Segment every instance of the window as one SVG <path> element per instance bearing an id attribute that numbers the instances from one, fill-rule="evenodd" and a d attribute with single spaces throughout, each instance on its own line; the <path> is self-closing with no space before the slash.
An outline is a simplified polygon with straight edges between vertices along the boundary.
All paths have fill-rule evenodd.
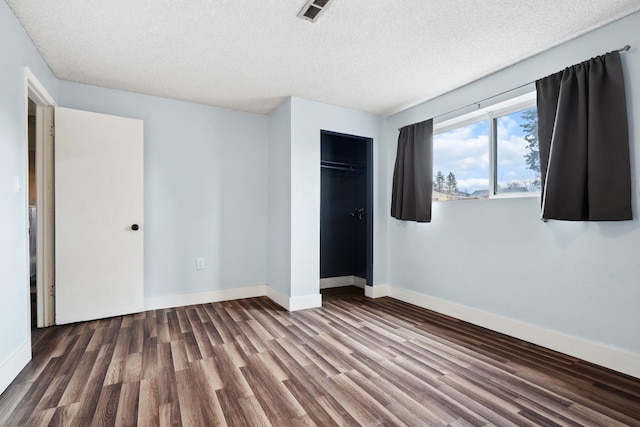
<path id="1" fill-rule="evenodd" d="M 434 178 L 433 199 L 441 201 L 448 200 L 488 197 L 489 181 L 489 130 L 488 121 L 485 120 L 457 128 L 435 135 L 433 140 Z"/>
<path id="2" fill-rule="evenodd" d="M 536 106 L 527 109 L 504 115 L 494 119 L 496 130 L 496 158 L 495 163 L 496 167 L 495 194 L 524 193 L 540 193 L 540 175 L 537 130 L 537 115 Z"/>
<path id="3" fill-rule="evenodd" d="M 537 132 L 537 116 L 535 104 L 535 93 L 532 93 L 446 120 L 434 124 L 433 155 L 433 201 L 440 201 L 505 197 L 516 197 L 537 196 L 540 192 L 540 181 Z"/>

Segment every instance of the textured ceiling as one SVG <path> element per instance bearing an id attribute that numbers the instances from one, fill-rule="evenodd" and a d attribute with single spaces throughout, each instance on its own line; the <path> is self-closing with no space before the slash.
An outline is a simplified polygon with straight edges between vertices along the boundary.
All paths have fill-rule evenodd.
<path id="1" fill-rule="evenodd" d="M 295 17 L 307 0 L 189 0 L 115 0 L 103 1 L 71 0 L 6 0 L 55 74 L 59 79 L 264 114 L 272 112 L 288 95 L 385 115 L 389 115 L 435 97 L 610 22 L 640 10 L 639 0 L 335 0 L 317 22 L 311 23 Z"/>

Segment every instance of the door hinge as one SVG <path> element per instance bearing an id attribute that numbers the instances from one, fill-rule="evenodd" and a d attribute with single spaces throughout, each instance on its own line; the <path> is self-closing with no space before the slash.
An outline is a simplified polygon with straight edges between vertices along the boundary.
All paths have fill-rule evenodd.
<path id="1" fill-rule="evenodd" d="M 49 295 L 50 297 L 54 297 L 55 295 L 55 283 L 52 283 L 49 290 L 50 294 Z"/>
<path id="2" fill-rule="evenodd" d="M 55 128 L 56 127 L 52 126 L 50 128 L 50 135 L 51 137 L 55 137 Z"/>

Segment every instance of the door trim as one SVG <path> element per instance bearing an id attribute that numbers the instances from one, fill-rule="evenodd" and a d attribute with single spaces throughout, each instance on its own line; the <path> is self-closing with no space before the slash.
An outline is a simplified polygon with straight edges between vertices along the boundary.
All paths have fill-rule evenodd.
<path id="1" fill-rule="evenodd" d="M 55 325 L 54 300 L 55 296 L 54 245 L 54 216 L 53 145 L 53 109 L 57 104 L 51 96 L 29 68 L 25 66 L 25 118 L 28 118 L 28 100 L 31 99 L 36 105 L 36 201 L 38 208 L 36 219 L 37 240 L 36 244 L 37 270 L 36 278 L 37 298 L 37 327 L 44 327 Z M 25 188 L 28 188 L 28 155 L 25 173 Z M 29 247 L 27 234 L 27 266 L 29 263 Z M 27 137 L 28 142 L 28 126 L 26 126 Z M 28 206 L 28 196 L 26 202 Z"/>
<path id="2" fill-rule="evenodd" d="M 369 287 L 373 286 L 373 273 L 374 269 L 373 262 L 374 258 L 373 254 L 374 248 L 374 219 L 373 215 L 374 207 L 374 138 L 322 129 L 320 129 L 320 143 L 322 146 L 322 135 L 343 137 L 358 141 L 365 144 L 366 158 L 365 177 L 366 175 L 366 223 L 367 230 L 366 249 L 366 282 L 364 286 L 365 291 Z"/>

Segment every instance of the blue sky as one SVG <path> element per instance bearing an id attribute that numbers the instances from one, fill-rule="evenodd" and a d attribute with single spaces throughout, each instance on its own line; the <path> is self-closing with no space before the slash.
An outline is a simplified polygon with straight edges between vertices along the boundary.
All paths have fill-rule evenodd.
<path id="1" fill-rule="evenodd" d="M 487 190 L 489 186 L 489 160 L 488 119 L 434 136 L 433 158 L 434 156 L 434 175 L 439 169 L 446 175 L 451 171 L 455 174 L 459 190 L 470 193 L 476 190 Z M 497 170 L 498 184 L 505 185 L 510 182 L 532 182 L 538 175 L 527 168 L 524 157 L 528 152 L 527 143 L 524 139 L 524 133 L 520 125 L 524 123 L 521 117 L 521 112 L 517 112 L 497 119 L 498 154 Z"/>

